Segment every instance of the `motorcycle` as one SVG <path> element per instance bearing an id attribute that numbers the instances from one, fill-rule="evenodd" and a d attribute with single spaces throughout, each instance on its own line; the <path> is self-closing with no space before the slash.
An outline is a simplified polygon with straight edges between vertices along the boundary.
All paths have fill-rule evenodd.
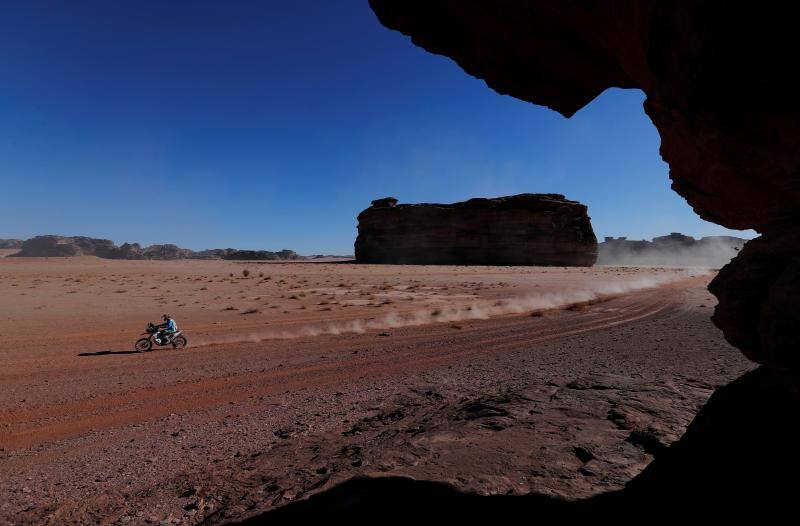
<path id="1" fill-rule="evenodd" d="M 143 334 L 148 336 L 141 338 L 135 342 L 135 350 L 140 352 L 145 351 L 150 351 L 154 343 L 159 346 L 166 346 L 171 344 L 173 348 L 177 349 L 184 348 L 188 343 L 187 339 L 180 330 L 168 335 L 161 335 L 159 328 L 149 321 Z"/>

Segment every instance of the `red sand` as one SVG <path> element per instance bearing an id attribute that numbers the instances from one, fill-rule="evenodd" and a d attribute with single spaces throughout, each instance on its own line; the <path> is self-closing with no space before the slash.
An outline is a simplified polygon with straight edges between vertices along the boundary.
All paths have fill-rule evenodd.
<path id="1" fill-rule="evenodd" d="M 620 487 L 653 458 L 632 432 L 647 432 L 665 445 L 676 439 L 716 385 L 726 383 L 751 367 L 708 322 L 714 300 L 703 288 L 711 275 L 695 276 L 669 269 L 436 267 L 361 266 L 323 263 L 268 264 L 200 261 L 132 262 L 82 258 L 46 259 L 0 259 L 0 352 L 4 365 L 0 380 L 0 522 L 77 523 L 220 522 L 261 512 L 358 474 L 390 473 L 441 480 L 481 493 L 538 492 L 576 498 Z M 131 354 L 133 343 L 147 319 L 156 319 L 165 309 L 172 313 L 191 341 L 188 349 Z M 575 453 L 577 447 L 592 452 L 592 460 Z"/>

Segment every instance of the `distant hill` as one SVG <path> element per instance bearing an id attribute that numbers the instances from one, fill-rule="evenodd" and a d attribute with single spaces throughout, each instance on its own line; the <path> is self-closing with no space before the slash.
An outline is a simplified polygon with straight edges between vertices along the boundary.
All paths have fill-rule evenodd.
<path id="1" fill-rule="evenodd" d="M 746 243 L 746 239 L 730 236 L 709 236 L 698 239 L 678 233 L 672 233 L 666 236 L 654 237 L 652 241 L 640 240 L 629 240 L 624 237 L 606 237 L 604 242 L 598 243 L 598 265 L 653 265 L 676 266 L 699 266 L 720 267 L 728 263 Z"/>
<path id="2" fill-rule="evenodd" d="M 195 251 L 172 244 L 159 244 L 143 247 L 137 243 L 125 243 L 118 247 L 112 240 L 77 236 L 42 235 L 26 240 L 0 240 L 0 248 L 18 248 L 20 251 L 7 257 L 48 257 L 93 256 L 109 259 L 146 260 L 216 259 L 227 260 L 267 260 L 286 261 L 310 259 L 286 249 L 275 252 L 263 250 L 214 249 Z"/>
<path id="3" fill-rule="evenodd" d="M 309 259 L 303 256 L 299 256 L 295 251 L 285 249 L 275 252 L 263 250 L 241 250 L 228 248 L 226 249 L 213 249 L 205 250 L 195 253 L 192 257 L 196 259 L 213 259 L 236 260 L 288 260 Z"/>
<path id="4" fill-rule="evenodd" d="M 0 239 L 0 249 L 20 249 L 23 243 L 23 240 L 17 239 Z"/>

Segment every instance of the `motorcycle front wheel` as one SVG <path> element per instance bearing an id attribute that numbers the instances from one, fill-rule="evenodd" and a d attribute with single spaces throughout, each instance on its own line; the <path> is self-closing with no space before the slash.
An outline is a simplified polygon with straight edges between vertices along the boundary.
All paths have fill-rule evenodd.
<path id="1" fill-rule="evenodd" d="M 135 350 L 140 352 L 145 351 L 149 351 L 152 347 L 152 341 L 148 338 L 142 338 L 136 341 Z"/>
<path id="2" fill-rule="evenodd" d="M 178 349 L 186 347 L 187 343 L 188 343 L 187 339 L 183 336 L 177 336 L 172 342 L 173 348 Z"/>

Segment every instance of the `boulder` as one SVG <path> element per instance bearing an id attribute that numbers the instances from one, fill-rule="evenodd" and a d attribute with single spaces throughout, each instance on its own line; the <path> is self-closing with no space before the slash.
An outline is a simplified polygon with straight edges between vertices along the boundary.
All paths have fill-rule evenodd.
<path id="1" fill-rule="evenodd" d="M 358 235 L 355 245 L 356 260 L 361 263 L 410 264 L 525 265 L 592 266 L 597 258 L 597 243 L 585 205 L 567 199 L 561 194 L 522 194 L 513 196 L 493 198 L 477 198 L 451 204 L 398 204 L 395 198 L 386 198 L 373 201 L 372 206 L 358 214 Z"/>

